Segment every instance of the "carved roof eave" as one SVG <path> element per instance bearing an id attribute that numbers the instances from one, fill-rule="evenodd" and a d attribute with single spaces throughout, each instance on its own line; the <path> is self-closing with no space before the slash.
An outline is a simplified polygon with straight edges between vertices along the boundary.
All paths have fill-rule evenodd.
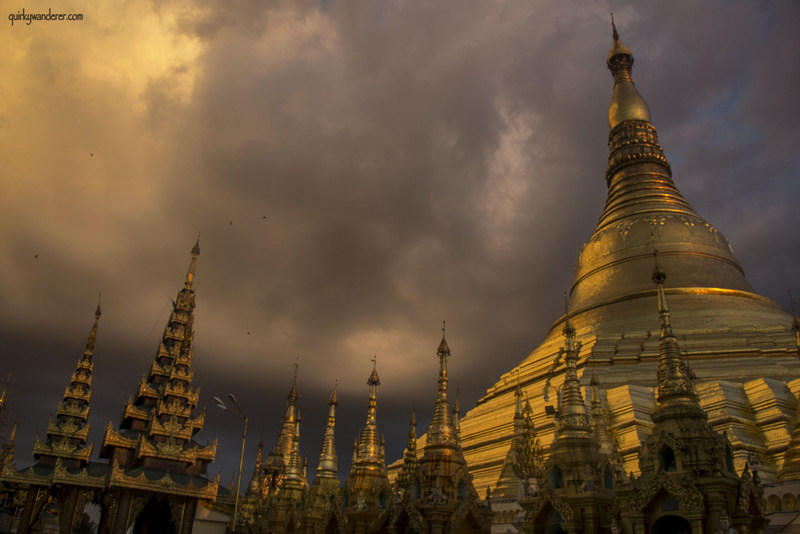
<path id="1" fill-rule="evenodd" d="M 146 381 L 142 380 L 139 385 L 137 392 L 137 398 L 145 397 L 155 399 L 161 398 L 159 392 L 154 388 Z"/>
<path id="2" fill-rule="evenodd" d="M 190 497 L 213 501 L 216 500 L 219 484 L 219 474 L 213 481 L 209 481 L 204 485 L 198 485 L 192 480 L 184 484 L 175 481 L 170 473 L 166 472 L 158 480 L 149 480 L 144 473 L 140 472 L 136 475 L 127 474 L 121 467 L 115 465 L 112 469 L 108 483 L 108 487 L 118 487 Z"/>
<path id="3" fill-rule="evenodd" d="M 65 389 L 64 398 L 72 400 L 80 400 L 86 402 L 87 404 L 90 402 L 92 390 L 88 388 L 84 392 L 82 388 L 73 386 L 74 385 L 68 385 Z"/>
<path id="4" fill-rule="evenodd" d="M 186 423 L 172 422 L 168 421 L 163 423 L 154 418 L 150 421 L 150 428 L 147 436 L 152 439 L 155 436 L 177 439 L 178 440 L 189 441 L 193 434 L 193 427 L 185 424 Z"/>
<path id="5" fill-rule="evenodd" d="M 703 495 L 694 483 L 686 477 L 672 476 L 660 469 L 659 469 L 646 486 L 635 488 L 627 502 L 628 507 L 633 510 L 642 510 L 647 507 L 662 489 L 674 497 L 685 511 L 693 511 L 702 507 L 704 503 Z"/>
<path id="6" fill-rule="evenodd" d="M 82 486 L 96 488 L 101 488 L 105 486 L 109 475 L 105 473 L 97 476 L 93 476 L 88 473 L 86 469 L 74 470 L 68 470 L 58 461 L 53 469 L 49 474 L 37 475 L 32 468 L 27 468 L 21 471 L 17 471 L 12 464 L 5 464 L 0 475 L 0 480 L 5 483 L 14 485 L 27 486 L 42 486 L 49 487 L 55 485 L 63 485 Z"/>
<path id="7" fill-rule="evenodd" d="M 66 423 L 58 424 L 54 423 L 52 419 L 50 419 L 47 428 L 46 433 L 48 436 L 55 435 L 67 437 L 79 440 L 80 442 L 84 443 L 88 440 L 88 435 L 91 425 L 87 425 L 82 428 L 75 424 L 71 425 Z"/>
<path id="8" fill-rule="evenodd" d="M 554 510 L 567 522 L 571 522 L 574 517 L 574 512 L 567 502 L 561 497 L 555 493 L 549 483 L 545 482 L 535 496 L 527 503 L 523 503 L 526 513 L 526 522 L 533 524 L 536 517 L 543 508 L 545 504 L 550 503 Z"/>
<path id="9" fill-rule="evenodd" d="M 86 404 L 85 406 L 81 407 L 75 407 L 63 401 L 58 403 L 57 410 L 57 414 L 60 415 L 78 418 L 83 420 L 87 420 L 90 412 L 90 405 Z"/>
<path id="10" fill-rule="evenodd" d="M 122 413 L 123 420 L 128 418 L 133 419 L 147 421 L 150 416 L 150 412 L 142 409 L 134 405 L 133 401 L 129 399 L 126 403 Z"/>
<path id="11" fill-rule="evenodd" d="M 185 483 L 176 482 L 170 473 L 166 472 L 159 478 L 155 480 L 149 480 L 143 471 L 133 476 L 127 473 L 121 468 L 116 463 L 103 473 L 97 476 L 90 475 L 86 469 L 74 470 L 68 470 L 58 461 L 49 474 L 38 475 L 30 468 L 17 472 L 12 463 L 7 462 L 0 473 L 0 480 L 5 483 L 22 486 L 41 486 L 50 487 L 56 485 L 66 485 L 96 488 L 107 488 L 120 487 L 197 498 L 215 502 L 219 487 L 219 474 L 213 481 L 209 480 L 204 484 L 199 484 L 192 480 Z"/>
<path id="12" fill-rule="evenodd" d="M 190 387 L 181 387 L 174 383 L 167 383 L 164 389 L 164 397 L 169 396 L 174 396 L 186 399 L 188 404 L 195 408 L 199 400 L 199 390 L 194 390 Z"/>
<path id="13" fill-rule="evenodd" d="M 410 522 L 416 532 L 428 532 L 430 528 L 429 522 L 411 500 L 411 492 L 406 491 L 399 500 L 392 502 L 373 522 L 372 526 L 376 531 L 380 526 L 388 523 L 389 527 L 394 526 L 404 510 L 408 516 Z"/>
<path id="14" fill-rule="evenodd" d="M 41 441 L 37 434 L 33 448 L 32 453 L 35 457 L 44 456 L 58 457 L 68 459 L 72 459 L 85 462 L 89 462 L 93 449 L 93 443 L 86 447 L 80 447 L 67 441 L 61 443 L 55 442 L 46 443 Z"/>
<path id="15" fill-rule="evenodd" d="M 83 367 L 83 369 L 88 371 L 87 377 L 78 376 L 77 370 L 72 372 L 71 381 L 73 383 L 77 383 L 85 385 L 88 389 L 91 385 L 93 380 L 93 375 L 91 374 L 92 366 L 87 367 L 89 368 Z"/>
<path id="16" fill-rule="evenodd" d="M 188 419 L 191 415 L 192 408 L 190 405 L 182 406 L 176 404 L 164 402 L 159 402 L 155 411 L 157 416 L 166 415 L 164 414 Z"/>
<path id="17" fill-rule="evenodd" d="M 128 449 L 135 449 L 137 446 L 137 440 L 132 438 L 128 438 L 113 430 L 113 429 L 109 424 L 106 428 L 103 440 L 103 448 L 110 447 L 114 447 Z"/>

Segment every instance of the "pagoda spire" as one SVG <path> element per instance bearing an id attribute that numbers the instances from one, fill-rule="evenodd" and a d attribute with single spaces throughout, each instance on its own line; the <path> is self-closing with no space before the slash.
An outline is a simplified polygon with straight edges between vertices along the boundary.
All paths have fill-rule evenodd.
<path id="1" fill-rule="evenodd" d="M 297 390 L 297 382 L 299 363 L 295 362 L 292 385 L 287 397 L 287 407 L 279 434 L 275 444 L 264 463 L 264 470 L 270 480 L 270 491 L 274 493 L 287 475 L 291 461 L 295 442 L 295 435 L 299 430 L 299 415 L 297 403 L 299 398 Z"/>
<path id="2" fill-rule="evenodd" d="M 603 408 L 598 377 L 593 368 L 590 382 L 591 390 L 591 419 L 594 437 L 600 448 L 600 452 L 606 456 L 611 456 L 615 451 L 615 447 L 608 429 L 605 412 Z"/>
<path id="3" fill-rule="evenodd" d="M 671 167 L 662 148 L 647 105 L 634 84 L 632 76 L 634 57 L 630 49 L 621 42 L 616 26 L 612 20 L 612 44 L 606 63 L 614 79 L 613 94 L 608 110 L 609 138 L 608 165 L 605 176 L 608 188 L 605 206 L 592 236 L 580 252 L 570 293 L 570 311 L 580 323 L 580 312 L 596 307 L 643 298 L 652 291 L 645 275 L 651 268 L 647 252 L 653 235 L 665 253 L 665 261 L 674 274 L 676 287 L 695 287 L 753 292 L 723 235 L 695 212 L 673 182 Z M 638 315 L 644 312 L 647 303 L 642 302 Z"/>
<path id="4" fill-rule="evenodd" d="M 365 463 L 379 465 L 381 464 L 381 449 L 380 438 L 377 425 L 377 392 L 380 381 L 376 367 L 376 357 L 372 357 L 373 369 L 368 379 L 367 384 L 369 388 L 368 410 L 365 425 L 362 432 L 357 451 L 359 463 Z"/>
<path id="5" fill-rule="evenodd" d="M 338 464 L 334 440 L 335 418 L 335 412 L 338 405 L 337 392 L 337 388 L 335 387 L 328 401 L 329 408 L 329 412 L 326 430 L 325 432 L 316 475 L 317 477 L 338 479 Z"/>
<path id="6" fill-rule="evenodd" d="M 85 349 L 73 372 L 62 401 L 58 405 L 55 423 L 51 418 L 48 424 L 45 442 L 41 442 L 37 435 L 34 443 L 33 454 L 37 463 L 53 466 L 58 459 L 68 468 L 82 467 L 88 464 L 94 445 L 86 446 L 90 426 L 87 421 L 90 410 L 92 375 L 94 363 L 93 354 L 101 313 L 99 297 L 93 324 L 89 333 Z"/>
<path id="7" fill-rule="evenodd" d="M 567 316 L 563 330 L 566 341 L 566 348 L 562 349 L 564 353 L 566 366 L 565 377 L 558 416 L 558 435 L 574 435 L 590 436 L 592 432 L 590 412 L 584 401 L 577 372 L 577 364 L 581 343 L 576 341 L 576 333 Z"/>
<path id="8" fill-rule="evenodd" d="M 142 378 L 136 393 L 125 405 L 119 432 L 115 432 L 110 423 L 106 429 L 101 457 L 119 460 L 124 470 L 142 467 L 177 473 L 205 473 L 208 464 L 214 461 L 217 444 L 202 446 L 192 439 L 204 426 L 205 410 L 193 417 L 192 412 L 198 406 L 199 392 L 193 386 L 194 373 L 192 369 L 195 297 L 193 283 L 199 251 L 199 239 L 191 249 L 191 260 L 184 287 L 180 289 L 175 299 L 157 351 L 148 371 Z"/>
<path id="9" fill-rule="evenodd" d="M 690 413 L 705 420 L 707 416 L 701 408 L 693 386 L 691 375 L 680 350 L 679 343 L 672 330 L 670 314 L 667 304 L 664 286 L 666 275 L 660 268 L 657 261 L 657 252 L 653 252 L 656 260 L 652 278 L 657 287 L 659 319 L 661 333 L 659 343 L 659 364 L 657 382 L 657 399 L 658 407 L 653 415 L 653 419 L 656 423 L 665 417 L 672 416 L 674 412 Z"/>
<path id="10" fill-rule="evenodd" d="M 451 354 L 446 338 L 446 331 L 445 324 L 443 321 L 442 332 L 442 338 L 436 353 L 439 359 L 438 388 L 437 399 L 432 418 L 428 431 L 425 450 L 426 454 L 434 447 L 456 447 L 458 441 L 456 428 L 453 417 L 452 410 L 447 393 L 447 360 Z"/>
<path id="11" fill-rule="evenodd" d="M 649 107 L 636 88 L 631 76 L 634 60 L 631 50 L 621 43 L 612 15 L 612 29 L 613 45 L 608 54 L 607 65 L 614 78 L 614 91 L 608 115 L 609 129 L 613 130 L 616 126 L 627 120 L 651 121 Z"/>

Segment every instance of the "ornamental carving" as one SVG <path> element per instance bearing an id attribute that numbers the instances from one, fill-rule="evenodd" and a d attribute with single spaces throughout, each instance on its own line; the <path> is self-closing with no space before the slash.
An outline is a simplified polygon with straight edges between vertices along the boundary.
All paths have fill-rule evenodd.
<path id="1" fill-rule="evenodd" d="M 574 513 L 570 506 L 563 499 L 556 495 L 549 483 L 544 483 L 541 488 L 533 499 L 531 503 L 527 508 L 524 520 L 532 526 L 537 517 L 546 503 L 550 503 L 553 508 L 561 517 L 565 521 L 572 522 L 574 517 Z"/>
<path id="2" fill-rule="evenodd" d="M 663 489 L 675 497 L 686 511 L 691 511 L 699 509 L 703 506 L 703 498 L 702 494 L 696 486 L 687 480 L 680 484 L 674 477 L 668 475 L 660 468 L 645 488 L 636 488 L 633 493 L 628 502 L 628 506 L 632 509 L 637 510 L 643 510 L 652 500 L 659 491 Z"/>

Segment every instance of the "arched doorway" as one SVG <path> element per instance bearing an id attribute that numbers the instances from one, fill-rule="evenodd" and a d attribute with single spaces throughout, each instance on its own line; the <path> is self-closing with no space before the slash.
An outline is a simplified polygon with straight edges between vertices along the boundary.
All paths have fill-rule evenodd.
<path id="1" fill-rule="evenodd" d="M 676 515 L 667 515 L 659 518 L 653 525 L 651 530 L 651 534 L 691 534 L 691 524 L 685 519 Z"/>
<path id="2" fill-rule="evenodd" d="M 560 524 L 550 524 L 546 529 L 544 533 L 545 534 L 567 534 L 565 530 L 562 528 Z"/>
<path id="3" fill-rule="evenodd" d="M 176 534 L 175 524 L 172 520 L 168 503 L 166 499 L 157 499 L 153 496 L 134 522 L 133 534 L 146 534 L 152 532 L 157 532 L 165 534 Z"/>

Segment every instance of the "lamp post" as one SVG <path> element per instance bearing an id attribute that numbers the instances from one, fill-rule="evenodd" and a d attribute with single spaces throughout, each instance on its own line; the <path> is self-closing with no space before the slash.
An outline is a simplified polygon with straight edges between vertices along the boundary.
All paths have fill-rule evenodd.
<path id="1" fill-rule="evenodd" d="M 246 438 L 247 426 L 248 419 L 239 405 L 234 395 L 229 392 L 228 398 L 233 404 L 233 406 L 228 406 L 218 397 L 212 397 L 219 408 L 227 411 L 239 417 L 243 420 L 243 430 L 241 454 L 237 477 L 237 482 L 234 513 L 233 520 L 233 531 L 237 531 L 238 510 L 242 469 Z"/>

